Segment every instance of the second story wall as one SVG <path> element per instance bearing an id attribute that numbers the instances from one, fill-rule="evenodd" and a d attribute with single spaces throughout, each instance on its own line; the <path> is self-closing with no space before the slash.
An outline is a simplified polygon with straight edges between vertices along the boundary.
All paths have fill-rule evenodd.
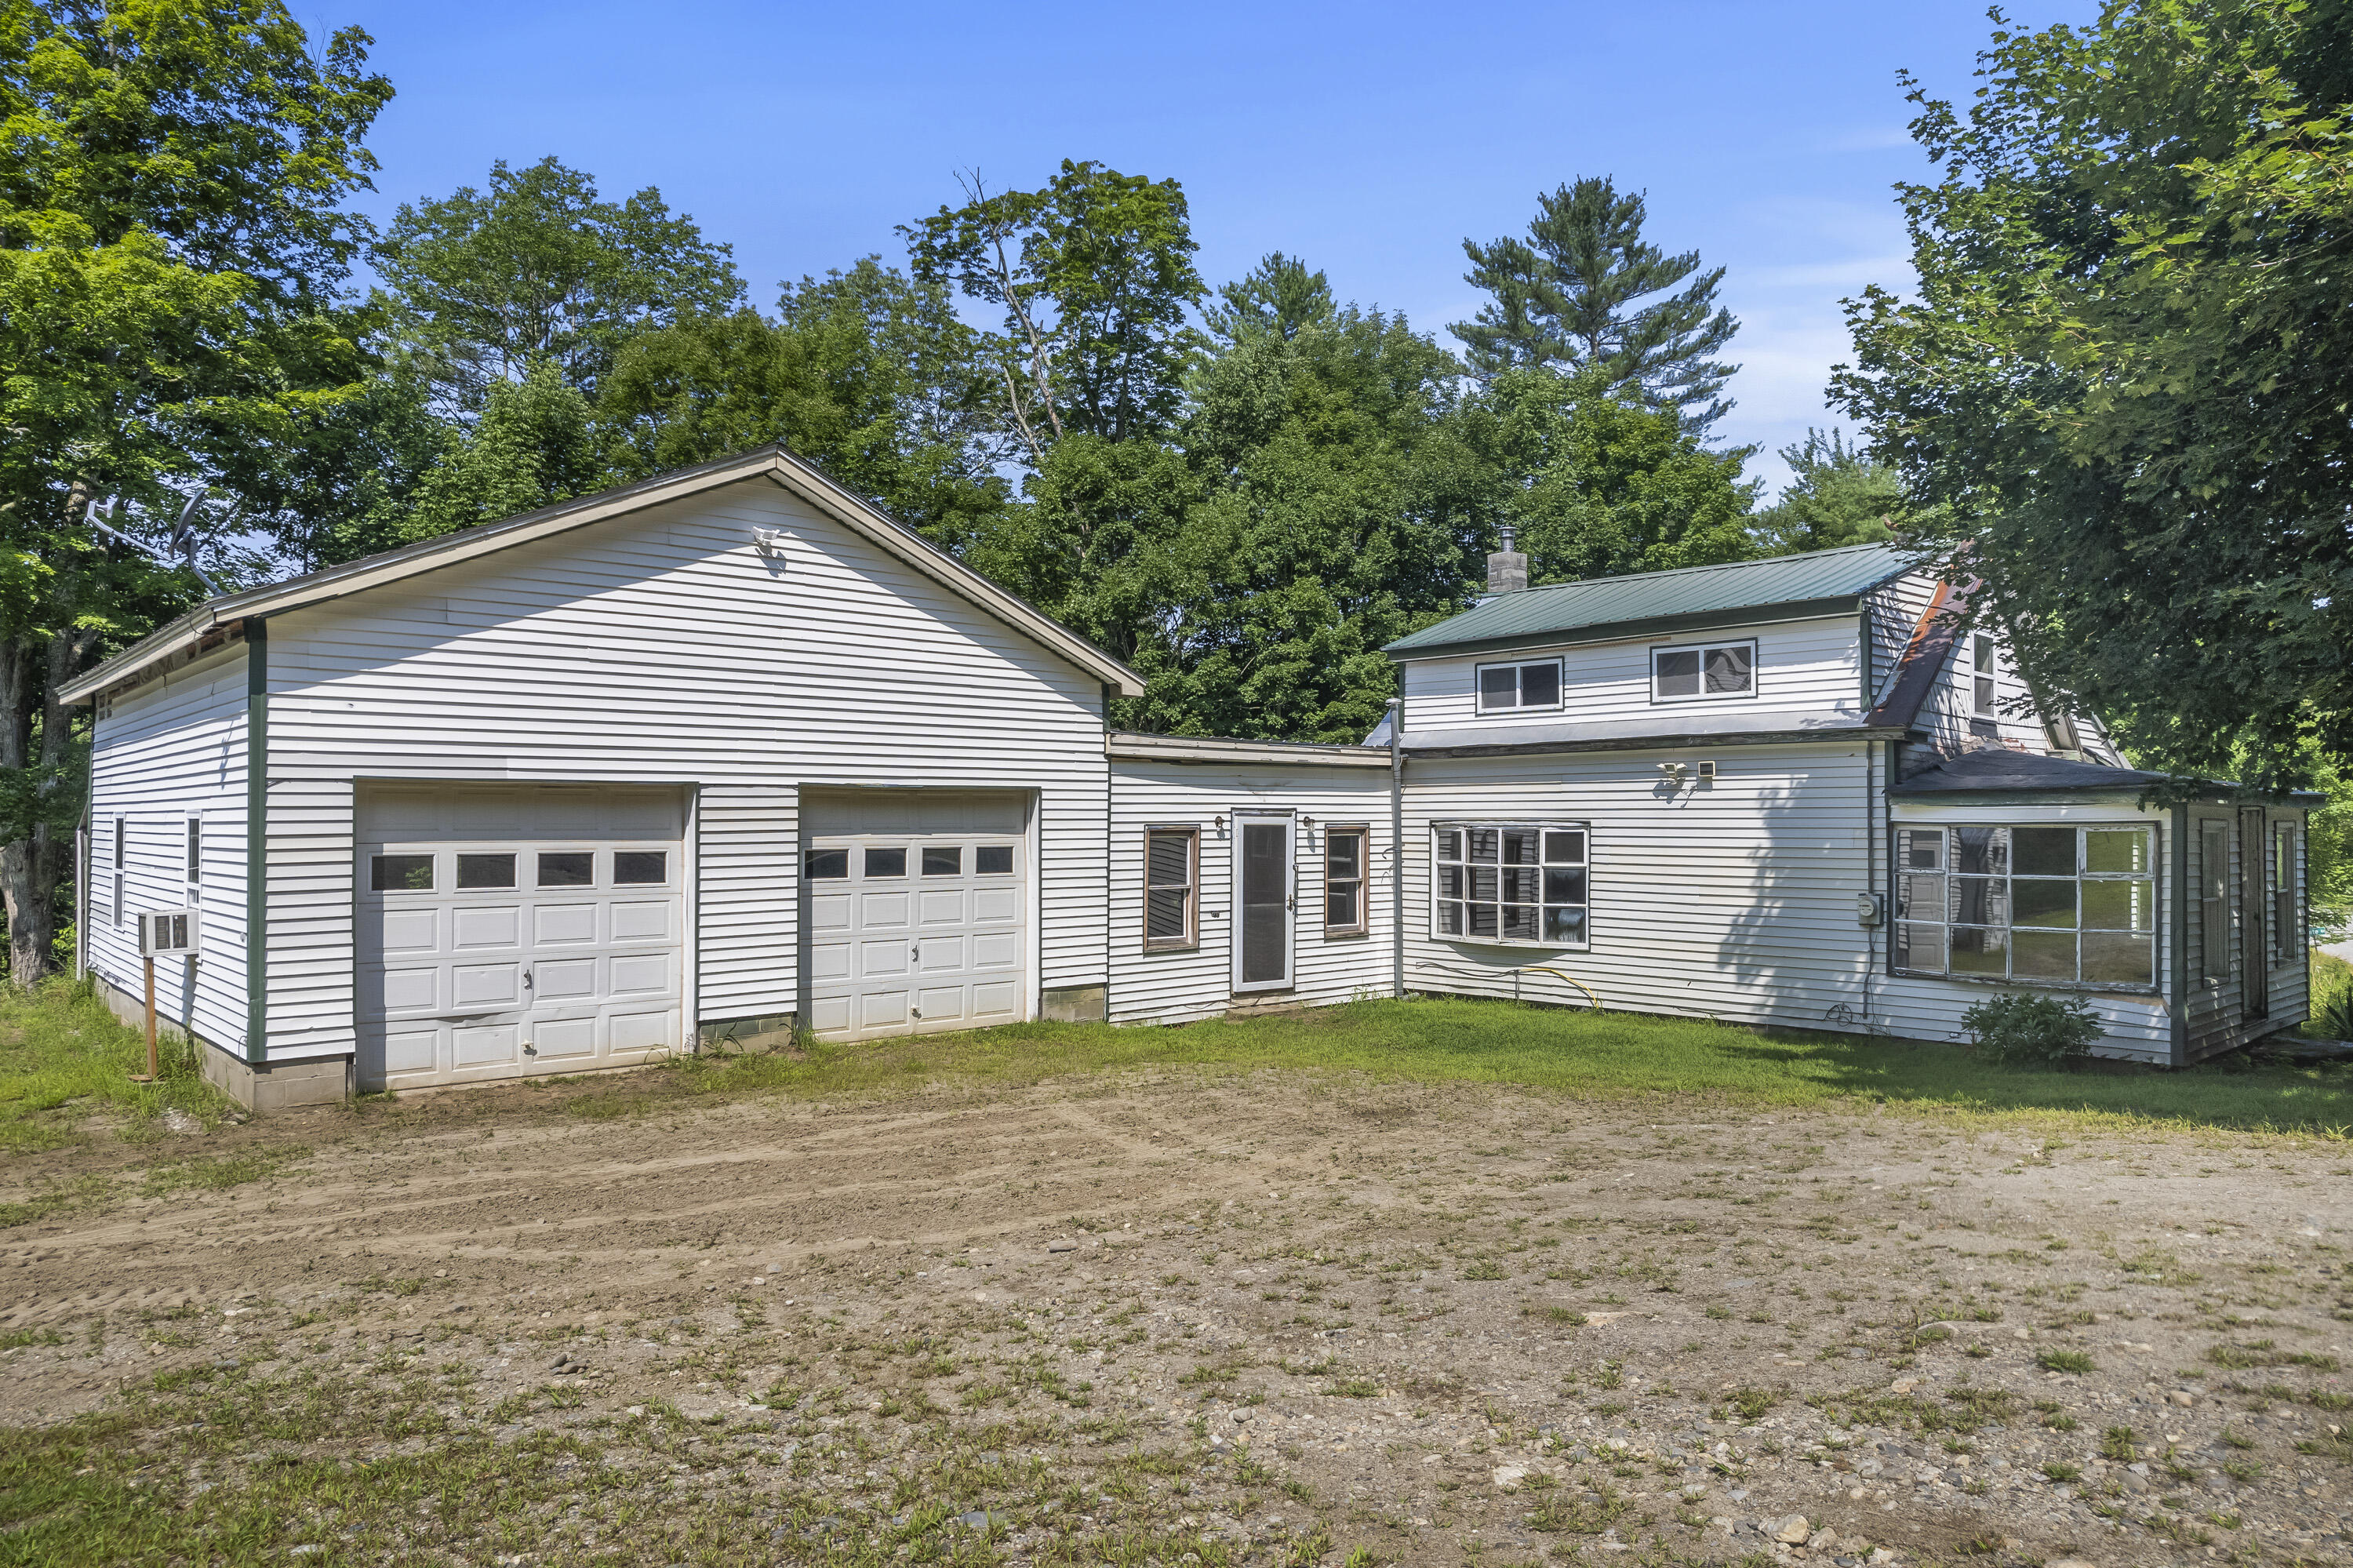
<path id="1" fill-rule="evenodd" d="M 1610 724 L 1653 719 L 1671 728 L 1694 718 L 1759 714 L 1860 715 L 1862 701 L 1861 617 L 1845 614 L 1695 631 L 1531 647 L 1518 651 L 1414 660 L 1402 665 L 1402 686 L 1409 735 L 1451 728 L 1506 728 L 1577 723 Z M 1481 671 L 1550 664 L 1558 666 L 1558 694 L 1555 702 L 1482 702 Z M 1700 667 L 1697 694 L 1674 690 L 1676 680 L 1659 676 L 1661 652 L 1694 654 Z M 1748 691 L 1726 694 L 1709 693 L 1708 665 L 1736 667 L 1744 658 L 1748 665 Z M 1540 675 L 1532 694 L 1546 694 Z"/>

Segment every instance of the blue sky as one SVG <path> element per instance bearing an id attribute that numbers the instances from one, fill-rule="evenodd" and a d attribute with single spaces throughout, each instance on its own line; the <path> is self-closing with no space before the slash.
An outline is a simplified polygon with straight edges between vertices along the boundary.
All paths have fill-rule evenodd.
<path id="1" fill-rule="evenodd" d="M 297 11 L 313 27 L 356 21 L 377 38 L 374 59 L 399 90 L 372 141 L 383 165 L 372 212 L 481 180 L 494 158 L 526 164 L 550 153 L 594 175 L 608 197 L 652 185 L 733 250 L 756 302 L 773 301 L 776 281 L 900 248 L 892 227 L 956 198 L 955 171 L 976 166 L 995 185 L 1035 185 L 1066 155 L 1184 183 L 1206 276 L 1214 286 L 1279 249 L 1324 269 L 1341 297 L 1404 312 L 1419 329 L 1438 333 L 1477 309 L 1460 244 L 1521 229 L 1539 191 L 1590 173 L 1649 192 L 1651 238 L 1729 269 L 1722 297 L 1745 324 L 1730 353 L 1743 366 L 1719 440 L 1764 445 L 1751 471 L 1780 482 L 1774 449 L 1828 421 L 1822 385 L 1846 346 L 1838 302 L 1873 281 L 1901 289 L 1910 276 L 1891 185 L 1927 172 L 1903 130 L 1910 115 L 1894 73 L 1907 67 L 1939 94 L 1966 96 L 1989 25 L 1979 0 L 1426 5 L 1198 4 L 1187 6 L 885 5 L 368 0 L 348 12 Z M 2010 7 L 2020 24 L 2088 19 L 2090 0 L 2034 0 Z"/>

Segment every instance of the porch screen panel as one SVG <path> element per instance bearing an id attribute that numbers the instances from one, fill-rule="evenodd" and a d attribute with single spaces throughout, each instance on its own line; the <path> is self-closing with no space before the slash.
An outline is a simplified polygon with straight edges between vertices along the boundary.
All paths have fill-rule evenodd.
<path id="1" fill-rule="evenodd" d="M 2155 986 L 2156 905 L 2154 831 L 2148 827 L 1969 826 L 1899 829 L 1895 848 L 1896 905 L 1891 959 L 1898 972 L 2005 980 L 2014 983 L 2146 989 Z"/>

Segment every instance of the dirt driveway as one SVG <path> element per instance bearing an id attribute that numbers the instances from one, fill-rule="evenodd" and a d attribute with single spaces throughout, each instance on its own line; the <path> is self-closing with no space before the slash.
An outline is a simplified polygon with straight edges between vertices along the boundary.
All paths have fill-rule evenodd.
<path id="1" fill-rule="evenodd" d="M 524 1088 L 274 1119 L 184 1141 L 178 1179 L 114 1173 L 124 1151 L 39 1156 L 31 1182 L 80 1181 L 89 1204 L 0 1234 L 0 1404 L 18 1453 L 85 1478 L 23 1520 L 102 1557 L 142 1541 L 189 1560 L 567 1562 L 1516 1563 L 1549 1556 L 1897 1560 L 2337 1562 L 2348 1560 L 2348 1146 L 2304 1139 L 2149 1135 L 2069 1142 L 1893 1113 L 1758 1115 L 1674 1100 L 1595 1105 L 1513 1091 L 1272 1075 L 1114 1076 L 862 1104 L 652 1102 L 614 1118 L 612 1097 Z M 215 1191 L 201 1184 L 277 1161 L 277 1174 Z"/>

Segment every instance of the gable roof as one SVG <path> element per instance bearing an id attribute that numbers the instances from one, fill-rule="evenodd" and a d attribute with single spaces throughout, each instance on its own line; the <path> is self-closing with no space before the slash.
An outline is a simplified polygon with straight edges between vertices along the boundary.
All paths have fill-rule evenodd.
<path id="1" fill-rule="evenodd" d="M 1498 595 L 1462 613 L 1386 645 L 1392 659 L 1500 648 L 1543 641 L 1587 641 L 1769 619 L 1792 619 L 1856 610 L 1863 595 L 1919 564 L 1914 556 L 1894 544 L 1873 544 L 1757 560 L 1580 581 Z"/>
<path id="2" fill-rule="evenodd" d="M 60 688 L 61 702 L 80 704 L 186 651 L 231 623 L 314 605 L 749 479 L 766 478 L 1018 632 L 1131 697 L 1144 694 L 1144 678 L 1121 662 L 899 524 L 778 443 L 457 532 L 249 590 L 212 599 Z"/>

